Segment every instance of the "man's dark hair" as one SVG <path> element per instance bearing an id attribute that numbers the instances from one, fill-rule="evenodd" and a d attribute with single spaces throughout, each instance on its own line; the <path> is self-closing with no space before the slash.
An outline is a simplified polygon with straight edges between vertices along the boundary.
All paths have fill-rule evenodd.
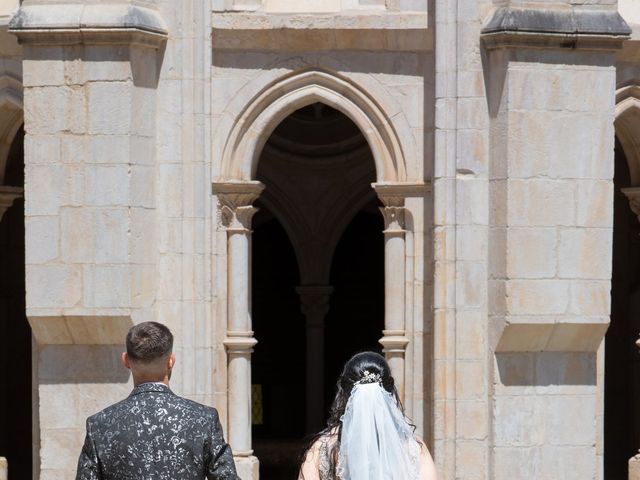
<path id="1" fill-rule="evenodd" d="M 167 356 L 171 353 L 173 345 L 173 336 L 170 330 L 165 326 L 156 322 L 143 322 L 131 328 L 128 333 L 126 339 L 126 348 L 128 357 L 133 361 L 144 362 L 151 362 Z"/>

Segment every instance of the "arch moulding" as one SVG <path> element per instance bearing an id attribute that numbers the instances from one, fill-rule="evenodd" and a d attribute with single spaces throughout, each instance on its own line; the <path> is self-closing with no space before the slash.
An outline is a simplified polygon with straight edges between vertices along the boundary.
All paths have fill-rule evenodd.
<path id="1" fill-rule="evenodd" d="M 374 100 L 365 92 L 351 82 L 324 71 L 312 70 L 297 73 L 283 78 L 264 89 L 255 97 L 237 118 L 224 147 L 220 181 L 249 181 L 255 178 L 258 162 L 264 145 L 275 128 L 289 115 L 299 109 L 316 102 L 321 102 L 344 113 L 359 127 L 368 143 L 373 155 L 379 183 L 393 183 L 406 181 L 406 170 L 403 152 L 391 120 Z"/>
<path id="2" fill-rule="evenodd" d="M 636 83 L 620 88 L 616 92 L 615 123 L 615 132 L 616 136 L 620 142 L 624 151 L 630 175 L 631 187 L 622 189 L 623 193 L 628 197 L 631 209 L 637 215 L 640 221 L 640 85 Z"/>

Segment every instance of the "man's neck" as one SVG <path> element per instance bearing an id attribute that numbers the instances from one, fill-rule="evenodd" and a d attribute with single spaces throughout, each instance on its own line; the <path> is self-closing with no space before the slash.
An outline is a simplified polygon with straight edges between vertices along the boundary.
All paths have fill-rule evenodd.
<path id="1" fill-rule="evenodd" d="M 134 387 L 136 387 L 143 384 L 150 383 L 156 383 L 163 384 L 167 386 L 169 386 L 169 379 L 166 377 L 161 379 L 155 378 L 134 378 Z"/>

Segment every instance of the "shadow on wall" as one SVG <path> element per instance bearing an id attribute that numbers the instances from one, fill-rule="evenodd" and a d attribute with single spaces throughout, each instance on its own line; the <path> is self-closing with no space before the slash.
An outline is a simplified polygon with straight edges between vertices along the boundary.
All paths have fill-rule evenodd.
<path id="1" fill-rule="evenodd" d="M 72 384 L 101 383 L 125 383 L 129 382 L 130 372 L 120 362 L 120 356 L 123 350 L 123 345 L 49 345 L 41 348 L 39 352 L 39 361 L 38 370 L 40 382 L 44 384 Z"/>
<path id="2" fill-rule="evenodd" d="M 536 386 L 573 385 L 596 386 L 596 352 L 532 352 L 530 353 L 496 353 L 497 366 L 501 384 L 507 386 Z"/>

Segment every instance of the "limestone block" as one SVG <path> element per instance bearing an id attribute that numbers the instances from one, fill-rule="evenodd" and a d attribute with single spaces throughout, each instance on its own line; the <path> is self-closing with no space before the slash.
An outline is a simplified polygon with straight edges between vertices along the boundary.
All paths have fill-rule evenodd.
<path id="1" fill-rule="evenodd" d="M 487 184 L 485 179 L 469 178 L 465 177 L 464 179 L 459 179 L 457 186 L 456 193 L 458 208 L 457 212 L 458 219 L 458 223 L 463 225 L 468 224 L 479 224 L 483 225 L 487 223 L 488 218 L 488 197 L 486 193 Z"/>
<path id="2" fill-rule="evenodd" d="M 87 93 L 89 113 L 88 132 L 93 135 L 95 134 L 120 135 L 128 134 L 131 130 L 132 124 L 132 114 L 131 110 L 132 98 L 132 90 L 131 85 L 127 82 L 93 82 L 87 85 Z"/>
<path id="3" fill-rule="evenodd" d="M 28 134 L 53 134 L 61 132 L 65 130 L 65 118 L 67 111 L 67 87 L 58 87 L 50 86 L 48 87 L 33 87 L 25 89 L 24 100 L 24 115 L 26 120 L 25 127 Z"/>
<path id="4" fill-rule="evenodd" d="M 126 308 L 131 307 L 131 288 L 130 267 L 126 265 L 83 265 L 83 306 L 90 308 L 107 308 L 111 309 Z"/>
<path id="5" fill-rule="evenodd" d="M 40 405 L 40 428 L 45 430 L 52 429 L 82 429 L 84 426 L 84 419 L 80 418 L 78 414 L 78 385 L 74 384 L 41 384 L 39 387 L 39 393 L 43 398 L 47 398 L 49 402 Z"/>
<path id="6" fill-rule="evenodd" d="M 130 49 L 122 48 L 115 49 L 111 46 L 105 45 L 84 45 L 82 63 L 83 75 L 86 82 L 99 82 L 108 79 L 114 81 L 128 81 L 133 79 L 130 57 Z"/>
<path id="7" fill-rule="evenodd" d="M 120 165 L 89 165 L 85 167 L 85 177 L 86 181 L 85 192 L 85 204 L 92 206 L 125 206 L 129 205 L 130 179 L 129 170 L 130 166 Z"/>
<path id="8" fill-rule="evenodd" d="M 557 234 L 555 228 L 509 228 L 507 232 L 507 277 L 512 278 L 551 278 L 555 276 L 556 270 L 556 254 Z"/>
<path id="9" fill-rule="evenodd" d="M 132 144 L 134 139 L 127 135 L 92 135 L 88 140 L 89 145 L 88 147 L 89 153 L 85 160 L 86 163 L 102 164 L 129 164 L 131 158 L 135 158 L 132 151 Z"/>
<path id="10" fill-rule="evenodd" d="M 28 233 L 26 236 L 25 263 L 29 264 L 43 264 L 57 259 L 60 252 L 60 231 L 58 218 L 53 216 L 33 216 L 25 218 L 26 230 Z"/>
<path id="11" fill-rule="evenodd" d="M 472 401 L 458 401 L 456 411 L 458 428 L 456 433 L 461 437 L 467 439 L 472 439 L 481 440 L 487 437 L 489 432 L 488 423 L 488 410 L 483 402 L 476 400 Z"/>
<path id="12" fill-rule="evenodd" d="M 23 83 L 24 87 L 59 86 L 65 85 L 65 74 L 64 69 L 65 65 L 64 58 L 64 49 L 60 46 L 45 46 L 30 50 L 31 55 L 23 61 Z"/>
<path id="13" fill-rule="evenodd" d="M 137 265 L 131 272 L 131 295 L 132 307 L 142 308 L 147 307 L 151 307 L 154 303 L 156 299 L 156 291 L 158 271 L 156 265 Z"/>
<path id="14" fill-rule="evenodd" d="M 510 313 L 518 315 L 539 315 L 562 314 L 566 312 L 569 304 L 569 289 L 570 283 L 562 280 L 511 280 L 506 284 L 507 302 L 507 308 Z"/>
<path id="15" fill-rule="evenodd" d="M 26 265 L 26 283 L 29 287 L 27 290 L 27 304 L 30 309 L 37 308 L 65 308 L 72 307 L 78 304 L 82 297 L 82 273 L 80 267 L 68 265 Z"/>
<path id="16" fill-rule="evenodd" d="M 482 306 L 486 300 L 487 291 L 486 290 L 486 283 L 483 281 L 486 277 L 486 266 L 484 262 L 456 262 L 456 268 L 457 290 L 456 305 L 461 308 L 472 308 Z"/>
<path id="17" fill-rule="evenodd" d="M 495 461 L 494 472 L 495 480 L 512 480 L 515 472 L 528 478 L 536 478 L 538 469 L 541 462 L 541 449 L 534 447 L 517 447 L 501 446 L 493 449 Z"/>
<path id="18" fill-rule="evenodd" d="M 607 280 L 602 281 L 573 281 L 571 287 L 571 296 L 569 312 L 573 314 L 588 316 L 595 316 L 606 317 L 610 315 L 611 299 L 611 283 Z"/>
<path id="19" fill-rule="evenodd" d="M 99 209 L 94 212 L 95 232 L 95 239 L 93 246 L 94 257 L 97 264 L 118 263 L 125 263 L 129 260 L 130 250 L 128 247 L 131 225 L 130 214 L 126 208 L 119 209 Z M 153 247 L 148 249 L 152 251 Z"/>
<path id="20" fill-rule="evenodd" d="M 79 135 L 64 135 L 59 136 L 60 144 L 60 157 L 63 163 L 76 164 L 82 164 L 87 160 L 88 154 L 88 141 L 87 137 Z"/>
<path id="21" fill-rule="evenodd" d="M 25 158 L 29 158 L 29 163 L 33 165 L 38 164 L 56 164 L 61 163 L 61 149 L 59 136 L 55 135 L 29 135 L 25 137 L 25 142 L 24 146 L 25 150 Z"/>
<path id="22" fill-rule="evenodd" d="M 131 260 L 136 263 L 151 264 L 156 262 L 158 254 L 155 248 L 150 248 L 150 246 L 155 246 L 157 237 L 156 232 L 156 215 L 154 211 L 141 208 L 132 208 L 129 213 L 131 219 L 129 236 Z"/>
<path id="23" fill-rule="evenodd" d="M 485 333 L 485 318 L 480 311 L 468 310 L 462 310 L 457 312 L 456 318 L 458 323 L 458 329 L 456 337 L 456 350 L 458 357 L 462 360 L 469 360 L 481 358 L 486 350 Z"/>
<path id="24" fill-rule="evenodd" d="M 486 388 L 485 363 L 484 361 L 461 361 L 457 363 L 456 370 L 456 388 L 457 398 L 462 399 L 478 399 L 486 395 L 487 387 Z"/>
<path id="25" fill-rule="evenodd" d="M 596 398 L 588 395 L 582 396 L 574 395 L 570 396 L 556 395 L 550 395 L 540 399 L 544 402 L 545 414 L 542 419 L 544 427 L 546 443 L 550 445 L 592 446 L 596 433 L 596 413 L 595 408 Z"/>
<path id="26" fill-rule="evenodd" d="M 82 169 L 74 165 L 33 165 L 27 164 L 25 168 L 25 184 L 29 185 L 25 201 L 25 215 L 56 215 L 62 206 L 79 206 L 83 203 L 84 183 L 84 175 Z"/>
<path id="27" fill-rule="evenodd" d="M 544 226 L 573 225 L 575 216 L 574 186 L 572 181 L 534 180 L 510 180 L 508 188 L 508 203 L 509 207 L 507 216 L 509 224 L 513 226 Z"/>
<path id="28" fill-rule="evenodd" d="M 558 277 L 565 278 L 600 279 L 610 279 L 611 273 L 612 234 L 610 229 L 560 229 L 559 234 L 558 261 Z"/>
<path id="29" fill-rule="evenodd" d="M 487 174 L 488 148 L 488 139 L 486 133 L 481 130 L 469 130 L 462 130 L 458 132 L 457 139 L 457 154 L 459 158 L 458 165 L 458 169 L 462 169 L 467 170 L 477 175 Z"/>
<path id="30" fill-rule="evenodd" d="M 496 447 L 528 447 L 545 443 L 545 431 L 541 428 L 531 428 L 537 421 L 545 416 L 545 409 L 544 396 L 539 397 L 531 395 L 532 396 L 496 396 L 494 402 L 494 437 Z"/>
<path id="31" fill-rule="evenodd" d="M 62 261 L 70 263 L 80 263 L 85 262 L 90 263 L 94 261 L 96 238 L 96 222 L 94 214 L 91 210 L 80 208 L 70 208 L 66 207 L 61 209 L 60 214 L 61 232 L 64 239 L 61 243 L 62 255 Z"/>
<path id="32" fill-rule="evenodd" d="M 613 182 L 608 181 L 576 180 L 577 187 L 576 196 L 576 226 L 613 228 L 613 197 L 614 187 Z"/>

